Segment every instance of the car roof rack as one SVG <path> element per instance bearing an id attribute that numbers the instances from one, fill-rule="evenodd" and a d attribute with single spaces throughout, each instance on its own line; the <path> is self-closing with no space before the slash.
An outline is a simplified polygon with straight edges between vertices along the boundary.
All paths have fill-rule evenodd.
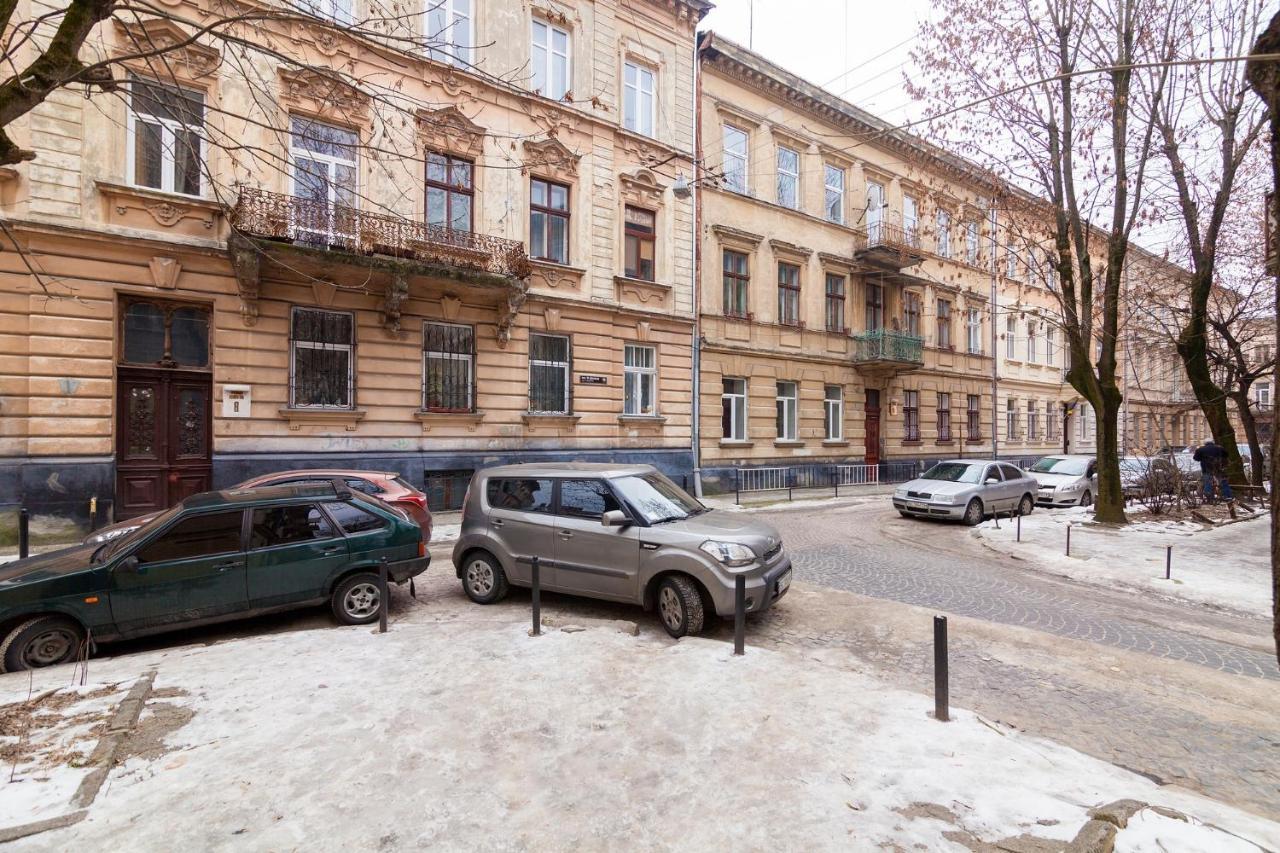
<path id="1" fill-rule="evenodd" d="M 353 498 L 353 492 L 349 485 L 341 479 L 336 477 L 329 480 L 334 490 L 336 497 L 342 500 L 347 500 Z"/>

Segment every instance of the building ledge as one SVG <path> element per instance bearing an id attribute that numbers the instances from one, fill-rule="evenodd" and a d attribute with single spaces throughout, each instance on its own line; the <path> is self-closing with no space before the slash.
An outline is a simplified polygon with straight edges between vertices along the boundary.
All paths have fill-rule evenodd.
<path id="1" fill-rule="evenodd" d="M 428 432 L 436 427 L 461 426 L 473 433 L 485 417 L 485 412 L 481 411 L 465 412 L 441 412 L 420 410 L 414 413 L 414 418 L 421 422 L 423 431 Z"/>
<path id="2" fill-rule="evenodd" d="M 801 447 L 805 446 L 806 442 L 802 440 L 783 440 L 779 439 L 774 441 L 773 444 L 776 447 Z"/>
<path id="3" fill-rule="evenodd" d="M 661 428 L 666 422 L 666 417 L 658 415 L 618 415 L 617 420 L 620 424 L 638 427 L 648 427 Z"/>
<path id="4" fill-rule="evenodd" d="M 737 440 L 721 439 L 718 444 L 722 448 L 750 448 L 754 446 L 754 441 L 746 440 Z"/>
<path id="5" fill-rule="evenodd" d="M 358 409 L 289 408 L 280 408 L 278 413 L 288 421 L 290 430 L 298 430 L 304 424 L 310 425 L 333 426 L 341 425 L 348 431 L 356 430 L 359 422 L 367 415 L 366 411 Z"/>
<path id="6" fill-rule="evenodd" d="M 217 225 L 223 216 L 223 207 L 218 201 L 203 197 L 191 196 L 99 180 L 95 184 L 105 204 L 105 220 L 110 224 L 152 230 L 175 230 L 195 236 L 218 236 Z M 214 232 L 209 235 L 201 232 Z"/>
<path id="7" fill-rule="evenodd" d="M 533 287 L 550 289 L 562 292 L 567 291 L 580 291 L 582 282 L 587 274 L 587 269 L 543 259 L 531 259 L 529 261 L 531 269 L 530 283 Z"/>
<path id="8" fill-rule="evenodd" d="M 846 440 L 824 440 L 821 446 L 828 447 L 846 447 L 850 446 L 850 442 Z"/>
<path id="9" fill-rule="evenodd" d="M 652 310 L 667 308 L 672 289 L 670 285 L 618 275 L 614 277 L 615 293 L 618 302 Z"/>
<path id="10" fill-rule="evenodd" d="M 568 413 L 542 413 L 524 412 L 521 416 L 524 423 L 531 428 L 535 428 L 539 426 L 549 426 L 555 428 L 572 428 L 580 421 L 581 416 Z"/>

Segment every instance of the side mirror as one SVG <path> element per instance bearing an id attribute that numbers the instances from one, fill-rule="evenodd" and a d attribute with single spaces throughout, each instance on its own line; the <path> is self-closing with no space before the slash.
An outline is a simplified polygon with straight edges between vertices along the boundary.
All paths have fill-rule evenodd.
<path id="1" fill-rule="evenodd" d="M 985 481 L 985 485 L 998 485 L 1001 481 L 994 477 L 988 477 Z"/>
<path id="2" fill-rule="evenodd" d="M 604 527 L 625 527 L 630 525 L 630 521 L 625 512 L 618 510 L 604 512 L 601 517 L 601 522 Z"/>
<path id="3" fill-rule="evenodd" d="M 121 561 L 117 567 L 117 571 L 130 572 L 138 572 L 140 569 L 140 561 L 136 556 L 130 555 Z"/>

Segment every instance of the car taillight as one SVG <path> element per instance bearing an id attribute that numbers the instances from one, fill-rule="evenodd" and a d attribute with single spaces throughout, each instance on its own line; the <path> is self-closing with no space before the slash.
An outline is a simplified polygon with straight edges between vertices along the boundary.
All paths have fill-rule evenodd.
<path id="1" fill-rule="evenodd" d="M 427 508 L 427 500 L 425 494 L 414 494 L 410 493 L 405 495 L 398 499 L 402 502 L 411 503 L 426 511 Z"/>
<path id="2" fill-rule="evenodd" d="M 426 557 L 426 543 L 424 539 L 420 535 L 419 546 L 419 558 Z"/>

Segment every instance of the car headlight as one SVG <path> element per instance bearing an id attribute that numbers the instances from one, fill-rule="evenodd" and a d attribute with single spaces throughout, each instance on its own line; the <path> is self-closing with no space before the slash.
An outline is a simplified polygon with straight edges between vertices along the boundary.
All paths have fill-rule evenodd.
<path id="1" fill-rule="evenodd" d="M 903 498 L 907 497 L 907 489 L 903 488 L 899 488 L 894 491 L 893 496 L 899 498 Z"/>
<path id="2" fill-rule="evenodd" d="M 737 567 L 746 566 L 754 563 L 757 555 L 747 546 L 737 543 L 708 540 L 700 545 L 700 549 L 713 557 L 726 566 Z"/>

